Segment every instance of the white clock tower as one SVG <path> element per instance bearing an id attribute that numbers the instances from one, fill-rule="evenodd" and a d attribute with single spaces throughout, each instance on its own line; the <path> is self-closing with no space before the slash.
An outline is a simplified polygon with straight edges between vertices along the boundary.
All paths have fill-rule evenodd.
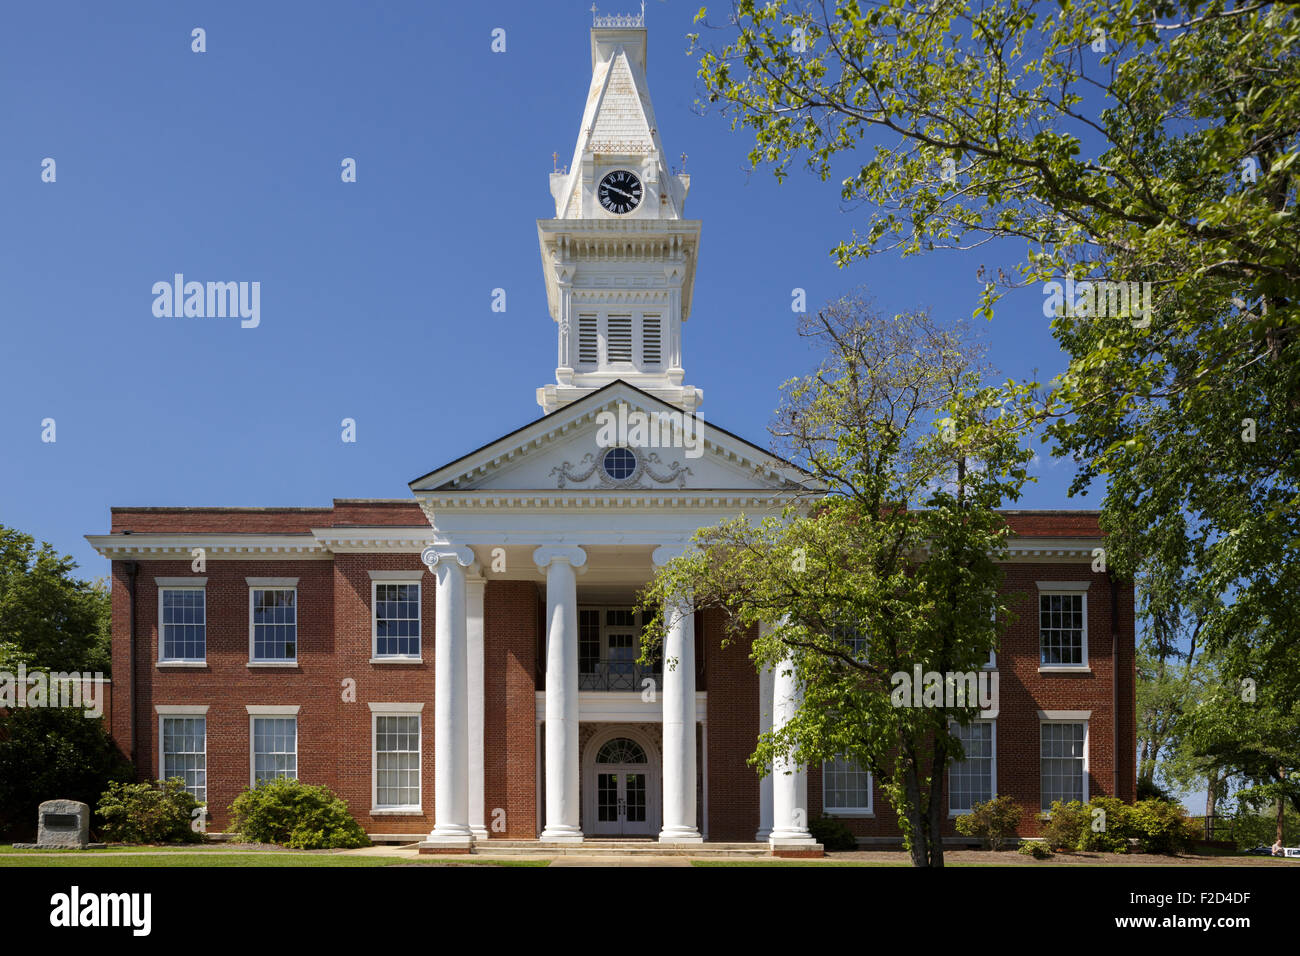
<path id="1" fill-rule="evenodd" d="M 642 15 L 596 17 L 591 32 L 592 79 L 571 166 L 550 175 L 556 218 L 537 220 L 550 315 L 558 325 L 558 363 L 555 382 L 537 389 L 537 400 L 546 415 L 618 379 L 692 413 L 703 399 L 701 390 L 683 384 L 682 325 L 689 317 L 701 223 L 682 218 L 690 176 L 669 171 L 646 82 L 647 37 Z"/>

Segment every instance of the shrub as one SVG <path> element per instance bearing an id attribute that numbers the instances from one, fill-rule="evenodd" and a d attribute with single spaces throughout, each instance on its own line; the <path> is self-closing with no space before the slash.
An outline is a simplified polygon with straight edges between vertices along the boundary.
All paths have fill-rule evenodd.
<path id="1" fill-rule="evenodd" d="M 152 843 L 201 842 L 204 836 L 191 826 L 200 803 L 185 788 L 181 778 L 172 778 L 166 781 L 135 783 L 113 783 L 101 797 L 97 812 L 104 821 L 102 831 L 106 840 L 117 842 Z"/>
<path id="2" fill-rule="evenodd" d="M 366 846 L 370 843 L 361 827 L 349 812 L 347 803 L 326 787 L 303 784 L 294 779 L 278 778 L 263 783 L 254 789 L 245 789 L 230 806 L 231 820 L 230 828 L 237 838 L 248 842 L 271 843 L 300 849 L 351 848 Z"/>
<path id="3" fill-rule="evenodd" d="M 1179 802 L 1154 799 L 1141 800 L 1129 810 L 1133 835 L 1137 837 L 1140 852 L 1171 854 L 1189 848 L 1199 835 L 1197 826 L 1190 820 L 1184 807 Z"/>
<path id="4" fill-rule="evenodd" d="M 1133 808 L 1119 799 L 1111 796 L 1098 796 L 1091 800 L 1086 809 L 1086 823 L 1076 848 L 1084 851 L 1126 853 L 1130 851 L 1130 837 L 1137 835 L 1134 830 Z"/>
<path id="5" fill-rule="evenodd" d="M 1036 859 L 1045 859 L 1050 858 L 1053 854 L 1052 850 L 1043 842 L 1039 840 L 1032 840 L 1023 843 L 1019 846 L 1017 852 L 1022 855 L 1031 856 Z"/>
<path id="6" fill-rule="evenodd" d="M 988 850 L 998 851 L 1008 836 L 1013 836 L 1021 818 L 1022 809 L 1010 796 L 995 796 L 990 801 L 973 803 L 971 813 L 956 818 L 955 825 L 958 832 L 967 836 L 979 836 Z"/>
<path id="7" fill-rule="evenodd" d="M 23 707 L 0 713 L 0 840 L 30 840 L 36 837 L 39 803 L 51 799 L 73 799 L 94 807 L 110 783 L 134 781 L 135 773 L 106 732 L 103 719 L 89 719 L 78 709 Z"/>
<path id="8" fill-rule="evenodd" d="M 1040 817 L 1043 823 L 1042 838 L 1051 849 L 1074 850 L 1078 848 L 1082 836 L 1090 821 L 1090 816 L 1081 802 L 1073 801 L 1063 804 L 1059 801 L 1053 801 L 1049 813 Z"/>
<path id="9" fill-rule="evenodd" d="M 809 828 L 811 834 L 826 850 L 835 851 L 849 851 L 857 849 L 857 842 L 854 836 L 843 822 L 833 817 L 820 817 L 811 821 Z"/>

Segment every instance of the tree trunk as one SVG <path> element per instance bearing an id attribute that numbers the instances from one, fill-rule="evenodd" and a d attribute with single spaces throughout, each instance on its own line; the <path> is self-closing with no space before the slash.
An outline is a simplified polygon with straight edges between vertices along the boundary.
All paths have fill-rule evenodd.
<path id="1" fill-rule="evenodd" d="M 1277 800 L 1276 833 L 1276 840 L 1278 844 L 1282 844 L 1284 833 L 1284 821 L 1285 801 L 1280 794 Z"/>
<path id="2" fill-rule="evenodd" d="M 1207 788 L 1204 825 L 1204 838 L 1210 840 L 1215 838 L 1215 814 L 1217 798 L 1218 774 L 1218 768 L 1212 767 L 1207 774 Z"/>

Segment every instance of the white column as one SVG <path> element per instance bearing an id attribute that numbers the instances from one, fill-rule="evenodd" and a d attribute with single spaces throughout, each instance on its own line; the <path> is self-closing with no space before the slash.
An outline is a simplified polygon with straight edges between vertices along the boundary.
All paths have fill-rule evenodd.
<path id="1" fill-rule="evenodd" d="M 768 842 L 773 826 L 773 777 L 771 770 L 759 780 L 759 826 L 756 836 L 757 842 Z M 768 665 L 763 665 L 759 672 L 759 734 L 769 732 L 772 728 L 773 680 L 773 669 Z"/>
<path id="2" fill-rule="evenodd" d="M 808 829 L 808 814 L 806 796 L 806 775 L 803 767 L 796 765 L 790 755 L 773 761 L 773 826 L 768 840 L 771 846 L 816 845 Z M 793 663 L 787 658 L 773 668 L 773 729 L 778 730 L 786 725 L 799 709 L 803 693 L 795 674 Z"/>
<path id="3" fill-rule="evenodd" d="M 484 663 L 485 643 L 484 620 L 484 600 L 486 581 L 480 577 L 472 577 L 467 580 L 467 673 L 469 706 L 468 711 L 468 823 L 477 841 L 487 839 L 484 773 L 485 763 L 484 754 L 485 704 Z"/>
<path id="4" fill-rule="evenodd" d="M 435 825 L 422 847 L 448 850 L 469 849 L 474 843 L 468 815 L 468 729 L 469 707 L 467 665 L 467 609 L 465 569 L 475 561 L 469 548 L 447 546 L 427 547 L 420 556 L 436 578 L 435 669 Z"/>
<path id="5" fill-rule="evenodd" d="M 668 602 L 665 608 L 666 633 L 663 648 L 663 824 L 659 840 L 668 843 L 703 842 L 696 825 L 696 796 L 697 774 L 694 607 L 690 598 L 683 596 Z M 667 546 L 656 549 L 652 557 L 657 566 L 682 553 L 682 547 Z"/>
<path id="6" fill-rule="evenodd" d="M 540 547 L 534 553 L 534 562 L 546 574 L 547 608 L 546 670 L 545 678 L 546 820 L 541 839 L 545 841 L 581 842 L 583 838 L 579 816 L 580 775 L 578 745 L 579 716 L 578 697 L 578 653 L 576 575 L 586 562 L 586 553 L 579 547 Z"/>

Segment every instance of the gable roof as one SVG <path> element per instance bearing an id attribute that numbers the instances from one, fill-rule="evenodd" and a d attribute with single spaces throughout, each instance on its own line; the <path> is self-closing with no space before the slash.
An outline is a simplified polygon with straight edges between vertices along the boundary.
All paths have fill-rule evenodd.
<path id="1" fill-rule="evenodd" d="M 413 492 L 453 489 L 472 479 L 553 441 L 578 427 L 590 417 L 607 406 L 615 406 L 621 400 L 646 410 L 682 414 L 681 410 L 620 379 L 616 380 L 550 414 L 542 417 L 412 480 L 408 485 Z M 705 446 L 766 474 L 773 485 L 800 486 L 814 491 L 818 489 L 812 475 L 802 468 L 700 417 L 705 427 L 703 435 Z"/>

